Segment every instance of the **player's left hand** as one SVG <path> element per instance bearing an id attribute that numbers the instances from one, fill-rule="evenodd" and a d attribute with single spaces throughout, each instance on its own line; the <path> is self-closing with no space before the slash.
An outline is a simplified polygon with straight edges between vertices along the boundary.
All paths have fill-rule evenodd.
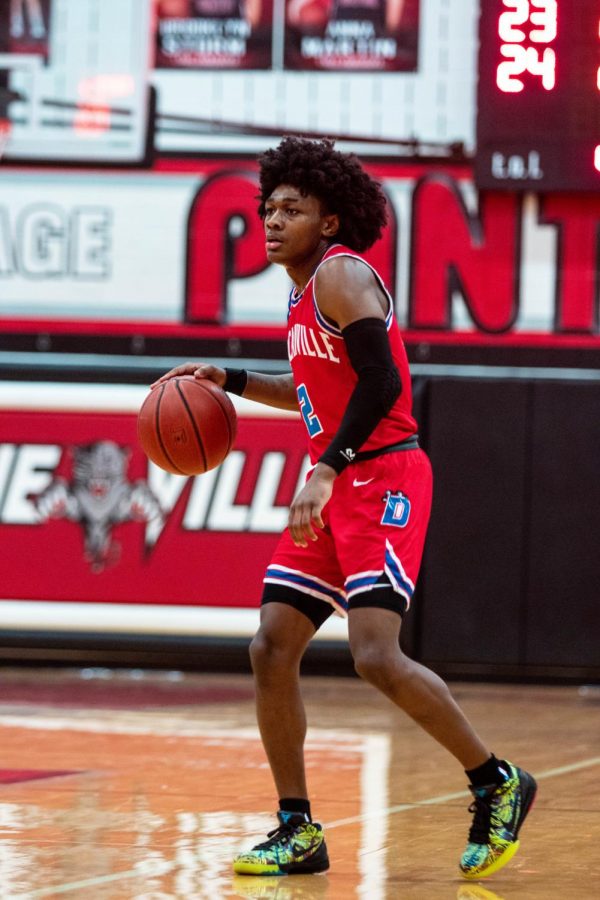
<path id="1" fill-rule="evenodd" d="M 288 525 L 292 539 L 297 546 L 308 547 L 308 540 L 314 541 L 318 539 L 318 535 L 315 530 L 324 528 L 324 523 L 322 517 L 322 511 L 332 494 L 334 481 L 337 475 L 334 469 L 327 465 L 318 462 L 308 481 L 296 497 L 290 507 Z"/>

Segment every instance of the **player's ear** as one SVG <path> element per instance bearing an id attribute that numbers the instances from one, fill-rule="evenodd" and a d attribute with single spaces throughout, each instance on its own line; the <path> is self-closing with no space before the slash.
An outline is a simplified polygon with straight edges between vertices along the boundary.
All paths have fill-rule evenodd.
<path id="1" fill-rule="evenodd" d="M 324 218 L 322 232 L 325 237 L 332 237 L 338 233 L 340 225 L 339 220 L 339 216 L 336 214 L 327 214 Z"/>

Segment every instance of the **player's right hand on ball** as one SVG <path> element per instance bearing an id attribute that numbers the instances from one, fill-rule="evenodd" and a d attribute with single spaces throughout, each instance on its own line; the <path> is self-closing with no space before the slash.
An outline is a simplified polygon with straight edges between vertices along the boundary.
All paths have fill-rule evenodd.
<path id="1" fill-rule="evenodd" d="M 224 386 L 226 378 L 226 373 L 224 369 L 213 365 L 195 362 L 186 362 L 174 368 L 162 376 L 150 386 L 153 389 L 171 378 L 179 376 L 192 375 L 198 379 L 207 379 L 212 381 L 222 388 Z"/>

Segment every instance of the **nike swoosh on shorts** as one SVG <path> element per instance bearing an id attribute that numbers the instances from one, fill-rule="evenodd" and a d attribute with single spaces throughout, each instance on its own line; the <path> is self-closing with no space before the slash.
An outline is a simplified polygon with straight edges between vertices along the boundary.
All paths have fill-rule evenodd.
<path id="1" fill-rule="evenodd" d="M 356 487 L 366 485 L 373 481 L 374 479 L 375 478 L 371 478 L 369 479 L 364 481 L 360 481 L 355 478 L 353 482 L 353 486 Z"/>

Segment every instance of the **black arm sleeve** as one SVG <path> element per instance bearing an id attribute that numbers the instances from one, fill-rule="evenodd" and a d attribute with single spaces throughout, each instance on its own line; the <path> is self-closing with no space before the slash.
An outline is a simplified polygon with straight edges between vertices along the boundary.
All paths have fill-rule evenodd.
<path id="1" fill-rule="evenodd" d="M 393 361 L 385 321 L 375 318 L 364 318 L 349 324 L 342 332 L 350 361 L 358 376 L 358 381 L 351 396 L 339 427 L 331 443 L 319 460 L 335 469 L 339 474 L 353 459 L 355 454 L 366 441 L 379 423 L 391 409 L 401 392 L 402 387 L 400 375 Z"/>

